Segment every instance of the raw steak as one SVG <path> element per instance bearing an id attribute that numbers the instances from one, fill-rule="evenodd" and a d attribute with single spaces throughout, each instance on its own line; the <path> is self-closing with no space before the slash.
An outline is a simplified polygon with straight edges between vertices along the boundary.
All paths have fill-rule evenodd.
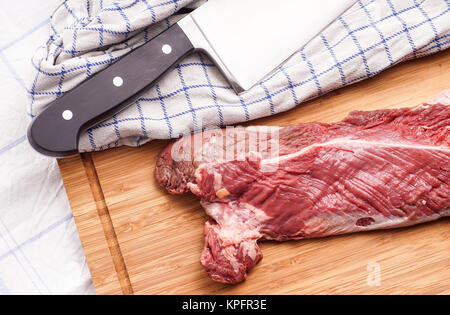
<path id="1" fill-rule="evenodd" d="M 245 280 L 247 273 L 263 257 L 257 245 L 258 240 L 270 240 L 285 241 L 363 231 L 406 226 L 434 220 L 450 215 L 450 89 L 433 101 L 417 107 L 367 112 L 353 112 L 344 120 L 335 124 L 312 123 L 283 127 L 261 127 L 213 130 L 182 138 L 168 146 L 161 154 L 157 164 L 156 175 L 159 183 L 171 193 L 178 194 L 190 191 L 201 197 L 201 204 L 211 218 L 205 225 L 205 246 L 200 260 L 210 277 L 217 282 L 236 283 Z"/>

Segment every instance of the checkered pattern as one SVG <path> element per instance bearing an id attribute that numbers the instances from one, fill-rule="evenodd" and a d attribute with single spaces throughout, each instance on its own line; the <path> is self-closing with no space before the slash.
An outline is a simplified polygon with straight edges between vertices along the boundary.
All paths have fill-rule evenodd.
<path id="1" fill-rule="evenodd" d="M 174 138 L 198 128 L 233 124 L 275 114 L 292 108 L 303 101 L 319 96 L 333 90 L 376 75 L 385 69 L 405 60 L 422 57 L 450 47 L 450 0 L 360 0 L 350 9 L 305 47 L 300 50 L 277 71 L 244 95 L 238 96 L 206 55 L 196 54 L 188 57 L 125 111 L 90 129 L 81 137 L 80 146 L 81 151 L 94 151 L 122 145 L 139 145 L 153 139 Z M 51 102 L 131 50 L 150 40 L 182 17 L 180 10 L 201 5 L 202 1 L 174 0 L 69 1 L 63 3 L 56 11 L 52 18 L 52 34 L 46 44 L 38 50 L 32 61 L 34 72 L 28 86 L 31 101 L 28 105 L 29 116 L 34 117 Z"/>
<path id="2" fill-rule="evenodd" d="M 29 72 L 30 62 L 36 47 L 48 38 L 49 17 L 61 0 L 22 0 L 20 1 L 0 1 L 0 191 L 0 295 L 9 294 L 73 294 L 94 293 L 89 272 L 76 228 L 55 159 L 46 158 L 35 152 L 27 143 L 25 134 L 29 122 L 24 105 L 28 103 L 26 82 L 26 77 Z"/>

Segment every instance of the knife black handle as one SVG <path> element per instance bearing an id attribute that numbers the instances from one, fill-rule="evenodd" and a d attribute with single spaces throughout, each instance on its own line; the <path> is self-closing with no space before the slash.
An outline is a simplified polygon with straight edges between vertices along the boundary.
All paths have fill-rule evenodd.
<path id="1" fill-rule="evenodd" d="M 87 129 L 100 122 L 107 119 L 127 107 L 160 78 L 166 72 L 170 69 L 189 53 L 193 52 L 194 47 L 181 28 L 176 24 L 146 44 L 134 50 L 104 70 L 98 73 L 49 105 L 33 122 L 28 131 L 28 139 L 33 148 L 42 154 L 55 157 L 60 157 L 72 155 L 78 153 L 78 142 L 80 134 Z"/>

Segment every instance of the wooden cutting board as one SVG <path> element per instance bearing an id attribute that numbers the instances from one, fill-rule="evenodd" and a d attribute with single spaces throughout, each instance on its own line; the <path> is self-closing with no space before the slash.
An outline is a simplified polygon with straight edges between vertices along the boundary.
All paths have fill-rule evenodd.
<path id="1" fill-rule="evenodd" d="M 317 239 L 280 243 L 272 242 L 260 243 L 264 258 L 249 274 L 247 281 L 234 286 L 215 283 L 206 276 L 199 262 L 203 244 L 203 226 L 207 218 L 194 195 L 172 196 L 159 187 L 154 178 L 155 159 L 167 141 L 154 141 L 139 148 L 121 148 L 93 154 L 85 154 L 58 161 L 96 289 L 98 294 L 369 294 L 415 293 L 450 294 L 450 222 L 449 218 L 415 227 Z M 310 121 L 331 122 L 341 120 L 352 110 L 368 110 L 412 106 L 428 100 L 436 94 L 450 86 L 450 50 L 433 56 L 399 65 L 371 79 L 334 92 L 304 104 L 288 112 L 256 121 L 251 124 L 284 125 Z"/>

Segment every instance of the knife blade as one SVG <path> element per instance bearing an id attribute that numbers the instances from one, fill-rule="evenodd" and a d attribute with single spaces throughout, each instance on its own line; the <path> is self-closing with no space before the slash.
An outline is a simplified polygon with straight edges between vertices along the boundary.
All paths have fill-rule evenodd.
<path id="1" fill-rule="evenodd" d="M 169 70 L 189 54 L 199 50 L 207 54 L 221 71 L 237 93 L 245 92 L 274 71 L 285 61 L 352 5 L 356 0 L 317 0 L 313 1 L 291 0 L 276 1 L 268 0 L 210 0 L 170 28 L 147 43 L 131 52 L 104 70 L 96 74 L 52 103 L 33 121 L 28 130 L 28 139 L 33 148 L 42 154 L 55 157 L 63 157 L 78 153 L 78 141 L 81 133 L 96 124 L 109 118 L 127 107 L 156 82 Z"/>

